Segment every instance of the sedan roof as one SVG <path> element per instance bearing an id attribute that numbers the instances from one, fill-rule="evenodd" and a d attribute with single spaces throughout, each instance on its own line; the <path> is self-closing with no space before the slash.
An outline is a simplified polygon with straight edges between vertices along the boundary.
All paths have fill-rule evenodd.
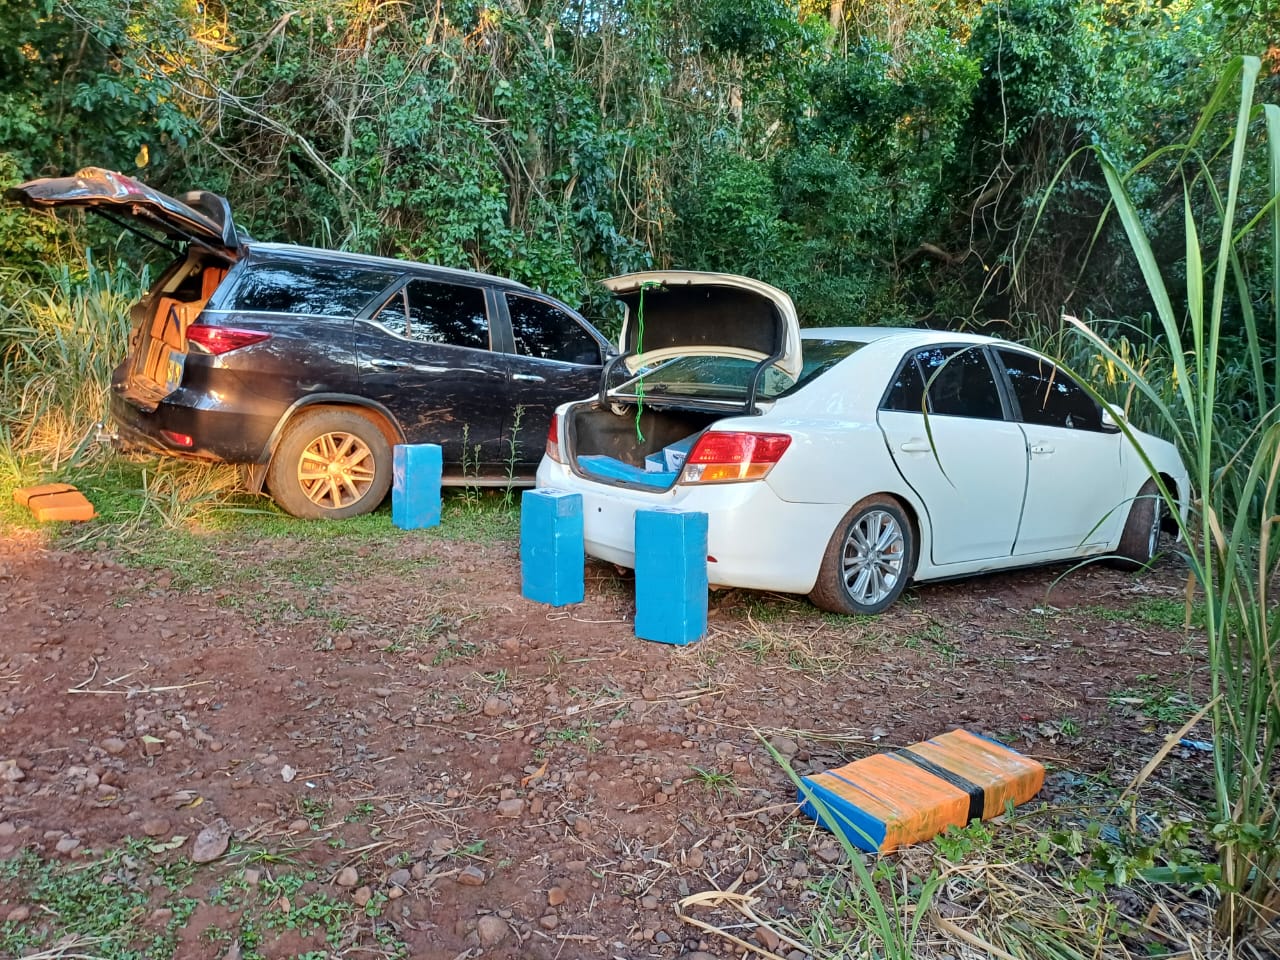
<path id="1" fill-rule="evenodd" d="M 897 341 L 906 346 L 916 345 L 923 346 L 941 343 L 1004 344 L 1009 342 L 986 335 L 919 328 L 897 327 L 853 326 L 841 327 L 806 328 L 800 331 L 803 339 L 819 339 L 848 340 L 868 343 L 889 340 Z"/>

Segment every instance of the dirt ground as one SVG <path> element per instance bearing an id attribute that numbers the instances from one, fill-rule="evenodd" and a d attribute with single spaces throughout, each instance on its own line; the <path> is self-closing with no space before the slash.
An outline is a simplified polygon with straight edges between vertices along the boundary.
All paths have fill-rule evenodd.
<path id="1" fill-rule="evenodd" d="M 1185 575 L 1174 560 L 1140 579 L 1102 567 L 1042 569 L 919 588 L 880 619 L 825 618 L 802 600 L 735 591 L 712 594 L 709 637 L 684 649 L 642 642 L 632 635 L 633 584 L 609 567 L 589 563 L 586 602 L 559 611 L 521 599 L 515 540 L 478 543 L 405 533 L 377 550 L 358 545 L 314 572 L 314 542 L 236 543 L 219 560 L 246 573 L 209 584 L 173 568 L 124 565 L 110 548 L 65 551 L 21 530 L 0 541 L 0 761 L 11 760 L 0 783 L 0 861 L 27 847 L 73 862 L 128 837 L 184 838 L 180 853 L 230 834 L 230 848 L 196 871 L 190 892 L 199 902 L 180 936 L 179 958 L 240 957 L 234 890 L 248 891 L 295 864 L 311 869 L 314 885 L 377 914 L 344 934 L 350 956 L 384 956 L 379 924 L 416 957 L 625 958 L 730 955 L 732 946 L 679 918 L 680 898 L 736 884 L 762 898 L 759 913 L 776 916 L 801 910 L 808 889 L 842 855 L 826 835 L 794 816 L 794 789 L 762 743 L 763 736 L 803 774 L 963 726 L 1000 739 L 1050 765 L 1044 798 L 1063 797 L 1081 780 L 1101 776 L 1123 785 L 1174 727 L 1138 707 L 1198 686 L 1195 646 L 1180 627 L 1132 614 L 1180 599 Z M 324 935 L 301 924 L 255 946 L 267 958 L 324 950 Z M 1175 751 L 1156 779 L 1174 786 L 1194 757 Z M 0 886 L 0 916 L 28 904 L 22 888 Z M 801 958 L 747 923 L 736 935 Z"/>

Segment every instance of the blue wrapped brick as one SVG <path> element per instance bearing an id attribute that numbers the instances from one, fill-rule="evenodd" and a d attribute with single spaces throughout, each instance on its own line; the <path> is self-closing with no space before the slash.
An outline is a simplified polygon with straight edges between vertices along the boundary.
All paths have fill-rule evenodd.
<path id="1" fill-rule="evenodd" d="M 583 506 L 581 495 L 552 489 L 525 490 L 522 496 L 520 540 L 522 595 L 527 599 L 556 606 L 581 602 L 584 598 L 584 573 Z"/>
<path id="2" fill-rule="evenodd" d="M 665 509 L 635 511 L 636 637 L 651 641 L 683 645 L 702 639 L 707 630 L 708 584 L 706 563 L 708 530 L 708 514 Z"/>
<path id="3" fill-rule="evenodd" d="M 604 455 L 586 455 L 578 457 L 578 465 L 585 473 L 598 478 L 618 480 L 633 484 L 664 490 L 672 486 L 677 479 L 678 471 L 658 472 L 635 466 Z"/>
<path id="4" fill-rule="evenodd" d="M 393 448 L 392 522 L 401 529 L 417 529 L 438 526 L 441 519 L 442 450 L 438 444 L 398 445 Z"/>

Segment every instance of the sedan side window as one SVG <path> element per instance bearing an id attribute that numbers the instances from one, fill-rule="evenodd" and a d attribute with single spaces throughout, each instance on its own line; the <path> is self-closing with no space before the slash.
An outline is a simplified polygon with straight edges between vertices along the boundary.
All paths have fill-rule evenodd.
<path id="1" fill-rule="evenodd" d="M 601 363 L 601 352 L 599 344 L 574 317 L 550 303 L 527 296 L 507 294 L 506 298 L 517 352 L 524 356 L 584 365 L 592 365 Z"/>
<path id="2" fill-rule="evenodd" d="M 1101 408 L 1080 385 L 1049 361 L 1043 358 L 1010 350 L 999 350 L 998 354 L 1025 422 L 1038 425 L 1095 431 L 1102 431 Z"/>
<path id="3" fill-rule="evenodd" d="M 480 288 L 421 279 L 414 279 L 389 299 L 373 317 L 377 322 L 395 334 L 413 341 L 488 350 L 490 342 L 484 291 Z"/>
<path id="4" fill-rule="evenodd" d="M 928 387 L 928 412 L 932 415 L 957 416 L 980 419 L 1003 419 L 1003 410 L 997 386 L 983 349 L 949 346 L 927 348 L 916 352 L 907 358 L 890 388 L 884 404 L 885 409 L 906 412 L 921 412 L 924 391 Z"/>

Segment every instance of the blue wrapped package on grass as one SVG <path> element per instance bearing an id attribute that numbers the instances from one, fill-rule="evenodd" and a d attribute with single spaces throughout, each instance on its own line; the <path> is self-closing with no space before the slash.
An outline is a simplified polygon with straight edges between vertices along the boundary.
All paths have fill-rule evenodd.
<path id="1" fill-rule="evenodd" d="M 803 777 L 799 797 L 802 812 L 833 832 L 843 833 L 855 846 L 868 852 L 882 853 L 936 836 L 950 826 L 965 827 L 974 819 L 988 819 L 1002 813 L 1008 804 L 1018 805 L 1030 799 L 1043 787 L 1044 766 L 991 739 L 959 729 L 898 751 L 870 756 L 823 773 Z"/>

